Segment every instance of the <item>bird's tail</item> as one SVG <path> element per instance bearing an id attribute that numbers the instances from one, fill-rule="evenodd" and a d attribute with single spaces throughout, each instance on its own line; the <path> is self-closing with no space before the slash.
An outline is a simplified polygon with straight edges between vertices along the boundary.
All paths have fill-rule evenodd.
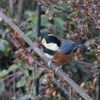
<path id="1" fill-rule="evenodd" d="M 86 46 L 81 44 L 79 44 L 72 50 L 76 50 L 78 48 L 86 48 Z"/>
<path id="2" fill-rule="evenodd" d="M 81 44 L 79 44 L 75 47 L 78 48 L 86 48 L 86 46 Z"/>

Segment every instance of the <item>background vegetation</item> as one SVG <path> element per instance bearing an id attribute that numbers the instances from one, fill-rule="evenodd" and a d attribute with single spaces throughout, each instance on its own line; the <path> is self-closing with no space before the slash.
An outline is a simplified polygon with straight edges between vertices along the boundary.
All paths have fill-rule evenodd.
<path id="1" fill-rule="evenodd" d="M 1 11 L 7 15 L 32 41 L 40 42 L 37 39 L 43 38 L 46 34 L 50 33 L 54 33 L 57 37 L 61 38 L 65 38 L 76 41 L 83 44 L 87 47 L 81 51 L 76 49 L 73 59 L 69 63 L 64 65 L 63 70 L 87 93 L 95 100 L 97 96 L 97 78 L 100 62 L 100 6 L 100 1 L 98 0 L 53 0 L 35 0 L 37 1 L 31 0 L 0 0 L 0 7 Z M 55 75 L 49 72 L 48 73 L 48 69 L 44 69 L 44 67 L 37 66 L 36 62 L 40 64 L 45 64 L 43 61 L 29 46 L 15 31 L 11 29 L 11 27 L 0 18 L 0 100 L 56 100 L 78 100 L 83 98 L 73 90 L 71 86 L 62 79 Z M 41 22 L 40 35 L 38 36 L 37 32 L 38 32 L 37 28 L 38 16 L 38 4 L 41 4 Z"/>

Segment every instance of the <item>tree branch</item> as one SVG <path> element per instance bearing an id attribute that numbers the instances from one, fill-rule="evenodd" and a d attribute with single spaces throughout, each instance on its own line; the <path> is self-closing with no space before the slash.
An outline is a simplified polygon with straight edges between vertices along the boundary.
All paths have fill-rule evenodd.
<path id="1" fill-rule="evenodd" d="M 14 77 L 14 78 L 20 75 L 24 70 L 31 68 L 31 66 L 26 67 L 25 69 L 16 72 L 5 77 L 5 78 L 3 78 L 2 80 L 0 80 L 0 83 L 1 83 L 7 79 L 12 77 Z M 16 76 L 14 77 L 14 76 Z"/>
<path id="2" fill-rule="evenodd" d="M 45 62 L 47 64 L 49 60 L 43 53 L 36 45 L 36 44 L 32 42 L 30 38 L 29 38 L 24 34 L 25 33 L 21 31 L 18 27 L 18 26 L 15 25 L 11 20 L 12 19 L 10 19 L 1 11 L 0 10 L 0 15 L 3 20 L 10 26 L 12 27 L 12 29 L 16 31 L 25 41 L 29 44 L 31 48 L 33 48 L 34 51 L 38 53 L 38 54 Z M 62 78 L 68 83 L 71 85 L 74 90 L 78 93 L 86 100 L 94 100 L 80 88 L 69 76 L 64 73 L 62 69 L 59 69 L 55 74 Z M 53 63 L 51 63 L 51 67 L 54 71 L 57 66 Z"/>
<path id="3" fill-rule="evenodd" d="M 18 19 L 22 18 L 21 17 L 23 6 L 23 0 L 19 0 L 18 2 L 17 9 L 17 13 L 18 13 L 16 17 Z"/>
<path id="4" fill-rule="evenodd" d="M 60 86 L 60 84 L 54 77 L 53 81 L 64 93 L 64 94 L 68 95 L 69 93 L 68 87 L 67 89 L 65 86 Z M 78 96 L 76 96 L 72 91 L 72 96 L 74 96 L 70 98 L 73 100 L 79 100 Z"/>

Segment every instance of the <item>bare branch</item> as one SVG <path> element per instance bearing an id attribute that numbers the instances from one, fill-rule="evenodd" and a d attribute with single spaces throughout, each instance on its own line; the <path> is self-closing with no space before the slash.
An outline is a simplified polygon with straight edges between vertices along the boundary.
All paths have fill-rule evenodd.
<path id="1" fill-rule="evenodd" d="M 53 81 L 64 93 L 64 94 L 68 95 L 69 93 L 68 87 L 67 89 L 65 86 L 60 86 L 60 84 L 54 77 Z M 73 93 L 72 92 L 73 97 L 72 98 L 71 96 L 72 100 L 76 99 L 74 100 L 79 100 L 78 96 Z"/>
<path id="2" fill-rule="evenodd" d="M 16 17 L 19 19 L 20 19 L 22 13 L 23 5 L 23 0 L 19 0 L 18 2 L 17 9 L 18 13 Z"/>
<path id="3" fill-rule="evenodd" d="M 30 66 L 27 67 L 24 69 L 16 72 L 10 75 L 8 75 L 8 76 L 1 80 L 0 79 L 0 83 L 11 77 L 16 76 L 14 78 L 20 75 L 20 73 L 21 75 L 23 71 L 31 67 L 28 67 Z"/>

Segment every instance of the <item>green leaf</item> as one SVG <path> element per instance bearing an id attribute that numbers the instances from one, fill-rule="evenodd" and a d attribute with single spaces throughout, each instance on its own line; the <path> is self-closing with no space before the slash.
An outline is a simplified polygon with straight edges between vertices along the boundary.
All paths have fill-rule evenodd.
<path id="1" fill-rule="evenodd" d="M 63 3 L 58 6 L 56 7 L 58 8 L 66 11 L 67 12 L 71 13 L 73 11 L 71 9 L 67 7 L 67 3 Z"/>
<path id="2" fill-rule="evenodd" d="M 32 19 L 36 19 L 37 17 L 38 16 L 34 13 L 31 14 Z"/>
<path id="3" fill-rule="evenodd" d="M 83 81 L 88 81 L 89 80 L 91 76 L 86 74 L 83 74 Z"/>
<path id="4" fill-rule="evenodd" d="M 27 20 L 30 21 L 36 21 L 37 19 L 37 15 L 35 13 L 31 13 L 31 15 L 29 19 Z"/>
<path id="5" fill-rule="evenodd" d="M 25 85 L 26 82 L 24 78 L 20 78 L 22 79 L 18 81 L 17 84 L 17 88 L 19 88 Z"/>
<path id="6" fill-rule="evenodd" d="M 2 28 L 1 30 L 0 28 L 0 35 L 2 35 L 4 33 Z"/>
<path id="7" fill-rule="evenodd" d="M 28 31 L 26 34 L 27 36 L 33 38 L 31 37 L 36 37 L 36 32 L 32 31 Z"/>
<path id="8" fill-rule="evenodd" d="M 4 78 L 5 76 L 5 74 L 1 72 L 0 73 L 0 79 Z"/>
<path id="9" fill-rule="evenodd" d="M 28 63 L 24 61 L 23 60 L 21 67 L 22 68 L 24 69 L 25 68 L 28 66 Z"/>
<path id="10" fill-rule="evenodd" d="M 9 73 L 8 70 L 4 69 L 2 72 L 5 76 Z"/>
<path id="11" fill-rule="evenodd" d="M 26 94 L 26 95 L 23 96 L 23 100 L 29 100 L 31 96 Z"/>
<path id="12" fill-rule="evenodd" d="M 72 68 L 73 72 L 77 73 L 78 69 L 77 67 L 74 67 Z"/>
<path id="13" fill-rule="evenodd" d="M 46 25 L 48 22 L 49 17 L 45 15 L 41 15 L 41 24 L 42 26 L 46 26 Z"/>
<path id="14" fill-rule="evenodd" d="M 11 72 L 19 68 L 16 64 L 14 64 L 10 66 L 8 70 L 10 72 Z"/>
<path id="15" fill-rule="evenodd" d="M 51 11 L 59 13 L 59 9 L 54 8 L 52 9 L 51 10 Z"/>
<path id="16" fill-rule="evenodd" d="M 0 39 L 0 51 L 1 51 L 6 55 L 4 56 L 8 56 L 9 52 L 9 44 L 6 40 L 2 39 Z"/>
<path id="17" fill-rule="evenodd" d="M 29 77 L 29 71 L 28 70 L 24 70 L 23 72 L 25 76 Z"/>
<path id="18" fill-rule="evenodd" d="M 64 21 L 60 18 L 56 17 L 55 19 L 54 17 L 54 22 L 59 28 L 63 29 L 63 25 L 62 25 Z"/>
<path id="19" fill-rule="evenodd" d="M 22 60 L 18 60 L 17 62 L 17 66 L 21 66 L 22 64 Z"/>
<path id="20" fill-rule="evenodd" d="M 26 18 L 27 18 L 31 17 L 32 13 L 31 11 L 25 11 L 25 14 L 24 14 Z"/>
<path id="21" fill-rule="evenodd" d="M 41 10 L 45 12 L 47 9 L 48 8 L 44 6 L 40 7 L 43 9 Z"/>
<path id="22" fill-rule="evenodd" d="M 1 82 L 0 85 L 0 95 L 5 89 L 5 82 Z"/>
<path id="23" fill-rule="evenodd" d="M 34 78 L 35 79 L 39 78 L 41 74 L 41 73 L 44 71 L 37 68 L 35 71 Z"/>

